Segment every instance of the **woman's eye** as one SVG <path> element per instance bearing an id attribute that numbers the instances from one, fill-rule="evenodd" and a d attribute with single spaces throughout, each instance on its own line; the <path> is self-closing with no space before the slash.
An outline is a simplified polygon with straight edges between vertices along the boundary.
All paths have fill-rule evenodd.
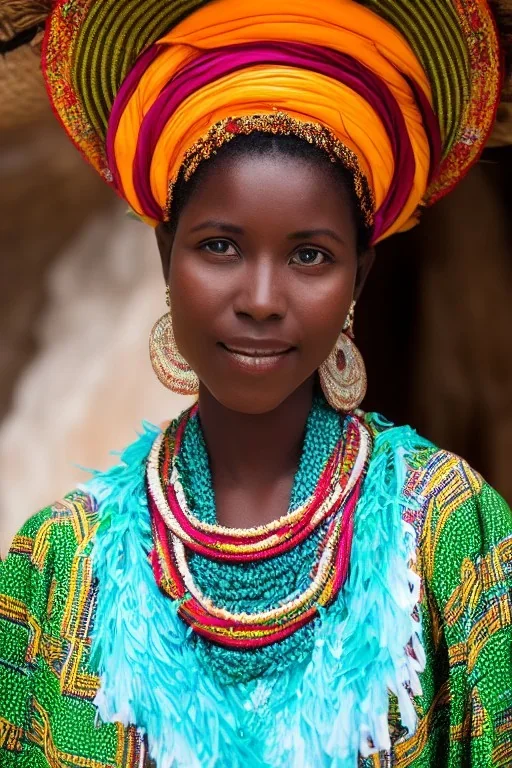
<path id="1" fill-rule="evenodd" d="M 237 255 L 237 252 L 233 244 L 228 241 L 224 240 L 211 240 L 201 245 L 201 248 L 213 254 L 221 256 L 229 255 L 230 256 Z"/>
<path id="2" fill-rule="evenodd" d="M 292 260 L 293 263 L 303 266 L 317 266 L 330 260 L 323 252 L 313 248 L 304 248 L 295 254 Z"/>

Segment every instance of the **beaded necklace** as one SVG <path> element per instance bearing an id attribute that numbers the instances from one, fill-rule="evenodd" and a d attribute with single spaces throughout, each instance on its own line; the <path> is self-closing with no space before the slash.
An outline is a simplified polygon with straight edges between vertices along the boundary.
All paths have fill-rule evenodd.
<path id="1" fill-rule="evenodd" d="M 158 583 L 178 604 L 179 615 L 202 637 L 228 648 L 251 650 L 281 641 L 312 621 L 320 608 L 329 605 L 336 597 L 347 575 L 353 528 L 353 514 L 370 451 L 369 433 L 356 416 L 346 417 L 342 434 L 329 451 L 313 491 L 303 503 L 291 508 L 288 514 L 269 524 L 250 529 L 227 528 L 202 520 L 191 511 L 178 467 L 182 444 L 188 433 L 187 427 L 199 418 L 196 405 L 180 417 L 154 444 L 148 461 L 147 480 L 155 543 L 153 566 Z M 200 587 L 187 560 L 186 551 L 217 562 L 238 563 L 248 566 L 259 560 L 269 560 L 285 556 L 313 534 L 319 541 L 309 583 L 302 589 L 264 610 L 234 612 L 218 605 Z M 305 443 L 322 410 L 321 398 L 316 398 L 308 421 Z"/>
<path id="2" fill-rule="evenodd" d="M 256 560 L 251 563 L 233 563 L 219 562 L 196 553 L 189 558 L 189 566 L 196 582 L 218 605 L 222 605 L 235 612 L 266 610 L 287 599 L 291 594 L 298 595 L 310 582 L 310 574 L 316 563 L 319 546 L 328 524 L 324 522 L 303 541 L 291 550 L 273 558 Z M 201 667 L 210 670 L 220 685 L 226 685 L 271 680 L 273 676 L 285 674 L 290 669 L 296 669 L 311 656 L 320 619 L 316 618 L 279 642 L 251 649 L 230 648 L 213 643 L 192 631 L 189 641 Z M 344 436 L 346 421 L 328 405 L 321 391 L 314 399 L 306 424 L 302 451 L 290 496 L 290 510 L 293 511 L 305 503 L 318 484 L 318 480 L 335 447 Z M 208 456 L 199 416 L 189 420 L 185 429 L 180 451 L 175 459 L 183 484 L 189 506 L 203 522 L 216 523 L 216 507 Z"/>
<path id="3" fill-rule="evenodd" d="M 137 725 L 148 737 L 150 753 L 158 765 L 203 766 L 209 765 L 252 766 L 356 766 L 359 749 L 371 740 L 377 750 L 389 750 L 389 691 L 397 697 L 403 726 L 413 735 L 417 719 L 411 696 L 422 693 L 418 674 L 423 668 L 418 619 L 419 580 L 410 568 L 416 545 L 415 532 L 404 516 L 412 501 L 405 488 L 420 442 L 410 429 L 377 428 L 375 419 L 368 420 L 374 443 L 355 517 L 348 578 L 334 601 L 313 620 L 280 642 L 251 649 L 233 649 L 201 637 L 178 616 L 179 601 L 173 600 L 157 585 L 149 556 L 155 545 L 148 505 L 146 481 L 147 458 L 160 430 L 146 424 L 140 438 L 123 452 L 121 464 L 95 476 L 86 487 L 97 503 L 101 524 L 94 540 L 93 567 L 99 586 L 91 654 L 102 683 L 94 702 L 103 721 Z M 306 588 L 317 560 L 319 543 L 327 528 L 328 520 L 301 543 L 284 554 L 250 563 L 224 562 L 187 550 L 188 563 L 196 583 L 214 602 L 235 612 L 265 610 Z M 347 423 L 320 398 L 313 404 L 306 427 L 303 450 L 291 495 L 290 511 L 307 502 Z M 189 508 L 200 521 L 215 524 L 215 499 L 199 417 L 189 418 L 176 460 Z"/>

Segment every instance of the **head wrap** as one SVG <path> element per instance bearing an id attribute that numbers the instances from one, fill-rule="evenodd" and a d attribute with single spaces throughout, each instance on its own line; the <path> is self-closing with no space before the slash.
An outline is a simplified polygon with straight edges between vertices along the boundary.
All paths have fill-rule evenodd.
<path id="1" fill-rule="evenodd" d="M 412 225 L 421 206 L 429 205 L 451 188 L 478 157 L 493 124 L 500 91 L 499 49 L 493 18 L 485 0 L 360 0 L 65 0 L 58 0 L 48 21 L 43 49 L 43 69 L 51 102 L 69 135 L 84 155 L 140 216 L 153 224 L 168 219 L 173 187 L 181 168 L 189 178 L 199 164 L 233 136 L 255 130 L 298 135 L 322 148 L 351 171 L 356 193 L 374 242 Z"/>

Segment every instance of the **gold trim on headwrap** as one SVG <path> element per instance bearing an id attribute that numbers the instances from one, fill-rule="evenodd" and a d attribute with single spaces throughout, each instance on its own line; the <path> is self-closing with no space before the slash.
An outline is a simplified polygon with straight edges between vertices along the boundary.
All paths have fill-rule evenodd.
<path id="1" fill-rule="evenodd" d="M 375 203 L 368 181 L 361 171 L 356 155 L 336 138 L 328 128 L 312 123 L 302 122 L 294 119 L 285 113 L 277 112 L 272 114 L 227 118 L 212 126 L 205 137 L 201 138 L 187 151 L 180 168 L 185 180 L 189 180 L 203 161 L 208 159 L 225 144 L 240 134 L 247 135 L 257 131 L 277 135 L 294 135 L 319 148 L 326 153 L 333 163 L 340 161 L 353 177 L 354 191 L 359 202 L 363 220 L 367 228 L 371 228 L 373 224 Z M 168 213 L 171 209 L 173 188 L 176 180 L 170 182 L 166 208 Z"/>

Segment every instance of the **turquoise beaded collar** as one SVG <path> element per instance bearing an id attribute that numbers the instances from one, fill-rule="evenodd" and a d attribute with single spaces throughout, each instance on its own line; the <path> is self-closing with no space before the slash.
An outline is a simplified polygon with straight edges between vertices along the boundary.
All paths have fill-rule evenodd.
<path id="1" fill-rule="evenodd" d="M 101 524 L 93 544 L 92 563 L 98 589 L 91 654 L 102 682 L 95 703 L 102 721 L 136 725 L 147 737 L 149 753 L 159 767 L 200 768 L 228 765 L 233 768 L 288 768 L 308 764 L 320 768 L 354 768 L 359 756 L 391 749 L 388 722 L 390 694 L 394 695 L 403 728 L 412 736 L 417 722 L 412 697 L 422 692 L 418 674 L 424 667 L 418 618 L 419 582 L 411 567 L 415 551 L 415 531 L 408 521 L 414 502 L 407 490 L 407 475 L 413 469 L 418 449 L 429 446 L 408 428 L 392 428 L 375 417 L 369 421 L 375 430 L 374 449 L 356 512 L 349 577 L 336 602 L 319 616 L 310 653 L 303 661 L 250 680 L 228 684 L 220 682 L 197 647 L 192 631 L 178 618 L 174 603 L 157 586 L 148 557 L 153 545 L 145 484 L 146 460 L 159 430 L 147 424 L 139 439 L 123 452 L 120 465 L 97 475 L 83 488 L 95 499 Z"/>
<path id="2" fill-rule="evenodd" d="M 301 592 L 308 581 L 316 559 L 319 543 L 325 532 L 324 524 L 293 550 L 275 558 L 247 564 L 221 564 L 198 554 L 190 558 L 190 569 L 195 580 L 203 592 L 211 597 L 214 602 L 233 612 L 253 612 L 266 610 L 296 591 Z M 316 620 L 277 644 L 249 651 L 227 649 L 193 634 L 191 639 L 199 659 L 223 683 L 244 682 L 282 671 L 290 665 L 302 662 L 312 651 Z M 304 503 L 311 494 L 328 459 L 342 435 L 344 419 L 329 406 L 322 395 L 318 393 L 313 401 L 306 425 L 302 450 L 290 497 L 290 512 Z M 189 507 L 202 522 L 216 523 L 215 502 L 208 455 L 199 419 L 198 415 L 187 423 L 177 461 Z"/>

